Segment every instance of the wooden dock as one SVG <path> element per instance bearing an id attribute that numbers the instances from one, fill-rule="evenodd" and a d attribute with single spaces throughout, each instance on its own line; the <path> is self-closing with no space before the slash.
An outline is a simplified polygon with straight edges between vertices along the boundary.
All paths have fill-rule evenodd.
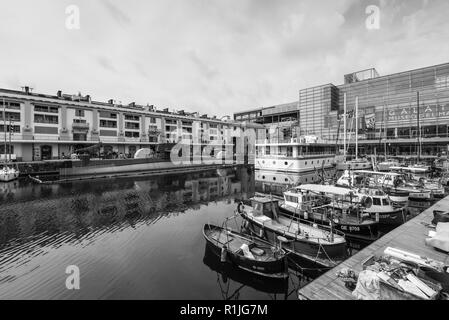
<path id="1" fill-rule="evenodd" d="M 358 273 L 363 270 L 362 263 L 368 258 L 373 255 L 381 255 L 386 247 L 392 247 L 410 252 L 449 264 L 449 255 L 438 251 L 431 247 L 426 245 L 425 240 L 427 238 L 430 228 L 426 225 L 430 224 L 433 218 L 433 210 L 439 210 L 444 211 L 449 210 L 449 197 L 446 197 L 414 218 L 395 229 L 359 252 L 328 272 L 313 281 L 298 291 L 299 299 L 316 300 L 355 300 L 349 289 L 345 287 L 344 282 L 335 275 L 343 268 L 349 268 Z"/>

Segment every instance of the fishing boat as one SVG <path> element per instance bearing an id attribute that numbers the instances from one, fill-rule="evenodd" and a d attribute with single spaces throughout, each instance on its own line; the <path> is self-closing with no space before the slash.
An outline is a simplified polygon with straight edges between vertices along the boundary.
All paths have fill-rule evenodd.
<path id="1" fill-rule="evenodd" d="M 291 257 L 297 261 L 302 261 L 306 260 L 312 264 L 327 268 L 333 267 L 342 261 L 347 257 L 347 250 L 346 241 L 343 233 L 333 228 L 333 222 L 331 219 L 331 226 L 327 228 L 321 228 L 308 221 L 297 218 L 290 218 L 280 214 L 279 207 L 279 201 L 265 197 L 255 197 L 251 199 L 251 206 L 247 206 L 242 203 L 236 208 L 245 221 L 244 226 L 252 233 L 270 242 L 274 243 L 280 239 L 284 239 L 282 246 L 289 253 Z"/>
<path id="2" fill-rule="evenodd" d="M 260 239 L 237 232 L 230 229 L 216 226 L 210 224 L 206 224 L 203 229 L 203 235 L 213 252 L 220 257 L 222 262 L 228 262 L 241 269 L 257 275 L 272 278 L 288 278 L 288 263 L 286 259 L 286 252 L 280 248 Z"/>
<path id="3" fill-rule="evenodd" d="M 430 172 L 431 172 L 430 168 L 422 166 L 409 166 L 405 167 L 392 167 L 391 172 L 400 174 L 402 178 L 408 186 L 413 186 L 418 188 L 422 188 L 430 191 L 431 197 L 436 198 L 441 198 L 445 196 L 445 190 L 440 180 L 438 179 L 429 179 Z"/>
<path id="4" fill-rule="evenodd" d="M 343 188 L 327 185 L 302 185 L 284 192 L 284 201 L 279 204 L 281 213 L 290 216 L 297 216 L 301 218 L 318 224 L 326 227 L 330 225 L 330 220 L 333 219 L 335 228 L 345 234 L 346 237 L 351 238 L 368 241 L 373 241 L 379 238 L 378 223 L 378 218 L 376 221 L 376 216 L 372 217 L 370 213 L 365 210 L 369 210 L 372 204 L 372 198 L 368 197 L 360 197 L 351 190 L 347 188 Z"/>

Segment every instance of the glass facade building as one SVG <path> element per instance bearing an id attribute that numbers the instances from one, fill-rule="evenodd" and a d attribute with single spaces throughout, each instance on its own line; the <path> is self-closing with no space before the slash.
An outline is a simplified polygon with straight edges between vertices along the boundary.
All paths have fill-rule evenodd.
<path id="1" fill-rule="evenodd" d="M 299 116 L 299 132 L 301 136 L 308 135 L 315 135 L 326 141 L 343 143 L 344 98 L 346 95 L 347 119 L 347 137 L 349 145 L 349 152 L 354 153 L 355 131 L 358 127 L 359 154 L 383 153 L 386 148 L 388 154 L 397 156 L 415 154 L 420 143 L 423 156 L 435 156 L 439 154 L 447 154 L 449 143 L 449 63 L 383 76 L 379 76 L 375 68 L 344 75 L 344 84 L 337 86 L 330 84 L 299 90 L 299 99 L 296 103 Z M 270 107 L 272 115 L 275 119 L 277 107 Z M 267 123 L 260 117 L 253 120 L 261 123 Z M 356 115 L 355 107 L 358 98 L 358 111 Z M 265 109 L 261 107 L 258 111 L 263 114 Z M 239 120 L 236 113 L 235 120 Z"/>

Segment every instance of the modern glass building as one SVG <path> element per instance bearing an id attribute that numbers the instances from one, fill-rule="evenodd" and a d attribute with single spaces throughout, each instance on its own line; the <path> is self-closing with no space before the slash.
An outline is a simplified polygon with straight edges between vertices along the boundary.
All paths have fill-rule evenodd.
<path id="1" fill-rule="evenodd" d="M 355 152 L 355 131 L 358 127 L 359 154 L 387 153 L 394 156 L 411 155 L 416 154 L 421 146 L 422 156 L 436 156 L 440 154 L 447 154 L 449 143 L 449 63 L 383 76 L 380 76 L 374 68 L 344 75 L 344 84 L 338 85 L 330 84 L 299 90 L 299 101 L 289 104 L 293 107 L 289 112 L 298 114 L 297 129 L 292 131 L 292 137 L 298 136 L 315 135 L 326 141 L 343 144 L 344 124 L 343 126 L 344 102 L 346 96 L 347 120 L 347 138 L 350 154 Z M 258 114 L 247 120 L 264 124 L 268 127 L 280 122 L 285 114 L 284 105 L 257 109 Z M 241 120 L 248 115 L 245 111 L 234 115 L 234 120 Z M 358 112 L 355 111 L 358 98 Z M 270 117 L 265 116 L 269 109 Z"/>

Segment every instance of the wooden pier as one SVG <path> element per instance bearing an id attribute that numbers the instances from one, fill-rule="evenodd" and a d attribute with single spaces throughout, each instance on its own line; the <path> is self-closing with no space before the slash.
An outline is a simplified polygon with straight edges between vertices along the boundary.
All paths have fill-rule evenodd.
<path id="1" fill-rule="evenodd" d="M 381 255 L 386 247 L 392 247 L 410 252 L 449 264 L 449 255 L 436 250 L 432 247 L 426 245 L 425 241 L 430 230 L 435 230 L 428 227 L 433 218 L 433 211 L 438 210 L 445 211 L 449 210 L 449 196 L 448 196 L 420 214 L 392 231 L 354 255 L 339 265 L 313 281 L 298 291 L 298 295 L 299 299 L 315 300 L 355 300 L 350 290 L 346 288 L 344 282 L 337 277 L 337 272 L 343 268 L 349 268 L 358 273 L 363 270 L 362 263 L 368 258 L 373 255 Z"/>

